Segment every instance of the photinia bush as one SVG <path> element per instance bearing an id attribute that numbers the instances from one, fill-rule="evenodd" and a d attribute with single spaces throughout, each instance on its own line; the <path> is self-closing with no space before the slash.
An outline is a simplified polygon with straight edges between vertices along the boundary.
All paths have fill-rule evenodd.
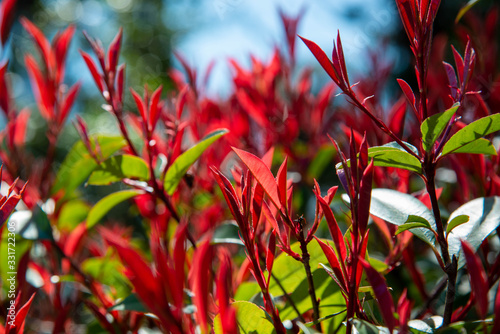
<path id="1" fill-rule="evenodd" d="M 231 59 L 233 88 L 226 98 L 211 98 L 205 94 L 210 68 L 201 77 L 181 54 L 175 54 L 183 70 L 169 70 L 174 90 L 144 86 L 144 91 L 126 90 L 126 65 L 119 61 L 124 32 L 121 28 L 108 46 L 71 25 L 49 40 L 27 17 L 18 19 L 38 51 L 23 58 L 37 110 L 16 109 L 7 60 L 0 64 L 0 106 L 5 126 L 0 133 L 1 182 L 0 215 L 1 333 L 429 333 L 500 332 L 500 163 L 497 133 L 500 129 L 498 41 L 499 9 L 493 6 L 483 17 L 472 10 L 473 0 L 456 15 L 457 45 L 448 50 L 446 36 L 432 33 L 440 0 L 395 0 L 413 57 L 416 86 L 397 78 L 399 90 L 382 99 L 391 67 L 380 67 L 380 55 L 372 52 L 373 70 L 353 80 L 349 78 L 340 33 L 334 42 L 331 59 L 315 42 L 296 35 L 302 13 L 293 18 L 280 11 L 286 39 L 285 49 L 276 48 L 268 61 L 252 57 L 249 69 Z M 86 37 L 90 51 L 79 52 L 102 98 L 102 109 L 114 117 L 119 134 L 93 133 L 82 116 L 70 116 L 84 82 L 66 83 L 67 50 L 76 33 Z M 331 80 L 316 92 L 312 89 L 313 69 L 298 67 L 294 50 L 306 46 Z M 41 158 L 28 149 L 27 127 L 36 112 L 46 124 L 47 149 Z M 0 40 L 5 52 L 15 14 L 16 0 L 3 0 L 0 5 Z M 69 117 L 80 137 L 59 164 L 57 155 Z M 95 201 L 87 194 L 98 187 L 107 193 Z M 133 106 L 124 99 L 129 92 Z"/>

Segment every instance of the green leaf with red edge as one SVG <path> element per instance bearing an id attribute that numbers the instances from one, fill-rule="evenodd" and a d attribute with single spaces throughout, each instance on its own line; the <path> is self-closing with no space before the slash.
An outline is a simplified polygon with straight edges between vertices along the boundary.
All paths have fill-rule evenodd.
<path id="1" fill-rule="evenodd" d="M 145 194 L 143 190 L 125 190 L 123 191 L 115 192 L 105 197 L 98 202 L 94 206 L 90 211 L 87 217 L 87 228 L 92 228 L 96 224 L 114 207 L 118 204 L 128 199 L 132 198 L 141 194 Z"/>
<path id="2" fill-rule="evenodd" d="M 108 185 L 115 182 L 118 182 L 126 178 L 147 181 L 150 177 L 150 173 L 148 165 L 143 159 L 132 155 L 120 155 L 114 156 L 106 160 L 96 167 L 88 179 L 87 184 L 94 185 Z"/>
<path id="3" fill-rule="evenodd" d="M 275 179 L 273 175 L 269 169 L 261 159 L 252 154 L 242 150 L 232 147 L 233 150 L 248 168 L 257 181 L 263 188 L 266 193 L 275 206 L 280 210 L 282 206 L 281 207 L 280 197 L 278 193 L 278 186 Z"/>
<path id="4" fill-rule="evenodd" d="M 461 240 L 461 245 L 464 253 L 470 280 L 471 290 L 475 297 L 475 301 L 477 308 L 478 313 L 481 318 L 484 319 L 488 312 L 488 306 L 489 302 L 488 297 L 488 281 L 484 269 L 478 256 L 477 257 L 473 248 L 465 241 Z"/>
<path id="5" fill-rule="evenodd" d="M 394 316 L 395 309 L 393 300 L 390 294 L 386 284 L 385 280 L 382 275 L 373 268 L 364 259 L 360 258 L 359 260 L 362 264 L 364 268 L 368 280 L 373 288 L 374 293 L 381 313 L 385 323 L 388 328 L 391 334 L 396 324 L 396 320 Z"/>
<path id="6" fill-rule="evenodd" d="M 421 127 L 422 141 L 422 145 L 425 151 L 430 152 L 434 145 L 436 141 L 444 130 L 453 116 L 456 112 L 460 105 L 459 103 L 455 103 L 451 108 L 441 113 L 435 114 L 427 118 L 422 122 Z"/>
<path id="7" fill-rule="evenodd" d="M 217 140 L 229 132 L 227 129 L 219 129 L 213 131 L 200 140 L 200 141 L 180 155 L 175 160 L 166 172 L 164 184 L 164 187 L 168 195 L 172 195 L 183 177 L 190 167 L 195 163 L 205 150 Z"/>
<path id="8" fill-rule="evenodd" d="M 443 148 L 441 156 L 442 157 L 452 153 L 469 153 L 474 153 L 475 146 L 470 144 L 485 136 L 500 130 L 500 114 L 494 114 L 482 118 L 473 122 L 456 132 L 446 143 Z M 471 152 L 465 151 L 464 152 L 466 144 Z"/>

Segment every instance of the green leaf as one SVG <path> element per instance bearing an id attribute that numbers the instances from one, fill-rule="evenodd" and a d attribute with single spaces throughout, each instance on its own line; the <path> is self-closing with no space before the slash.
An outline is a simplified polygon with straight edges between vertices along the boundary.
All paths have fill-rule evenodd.
<path id="1" fill-rule="evenodd" d="M 117 155 L 119 156 L 114 156 L 106 160 L 94 169 L 87 183 L 93 185 L 108 185 L 114 182 L 118 182 L 126 178 L 147 181 L 150 177 L 150 172 L 147 163 L 142 159 L 138 157 L 130 155 Z"/>
<path id="2" fill-rule="evenodd" d="M 436 114 L 429 117 L 424 120 L 421 125 L 422 141 L 423 148 L 426 152 L 430 152 L 439 136 L 440 136 L 455 113 L 460 105 L 459 103 L 455 103 L 451 108 L 441 113 Z"/>
<path id="3" fill-rule="evenodd" d="M 456 153 L 479 154 L 496 155 L 497 155 L 497 152 L 495 148 L 492 143 L 488 140 L 483 138 L 480 138 L 476 140 L 457 149 L 452 153 Z"/>
<path id="4" fill-rule="evenodd" d="M 133 293 L 109 308 L 108 311 L 133 311 L 143 313 L 145 313 L 150 312 L 149 311 L 140 300 L 137 295 Z"/>
<path id="5" fill-rule="evenodd" d="M 83 201 L 78 199 L 74 199 L 76 200 L 71 200 L 64 203 L 60 211 L 58 218 L 58 223 L 57 225 L 59 229 L 73 230 L 77 225 L 85 220 L 91 207 L 90 205 Z"/>
<path id="6" fill-rule="evenodd" d="M 390 334 L 389 329 L 385 327 L 379 326 L 377 326 L 366 321 L 358 319 L 353 319 L 352 321 L 355 329 L 355 333 L 362 334 Z"/>
<path id="7" fill-rule="evenodd" d="M 50 192 L 53 194 L 63 189 L 66 195 L 70 194 L 80 185 L 86 180 L 93 170 L 97 167 L 97 163 L 91 157 L 82 141 L 80 139 L 72 148 L 61 165 L 56 176 L 56 180 Z M 91 142 L 94 142 L 96 139 L 99 144 L 103 159 L 107 158 L 126 145 L 126 141 L 121 136 L 115 136 L 99 135 L 92 138 Z"/>
<path id="8" fill-rule="evenodd" d="M 473 142 L 487 135 L 495 132 L 500 130 L 500 114 L 494 114 L 482 118 L 471 123 L 455 133 L 446 143 L 443 148 L 441 157 L 444 157 L 445 155 L 453 153 L 464 146 Z"/>
<path id="9" fill-rule="evenodd" d="M 457 215 L 459 216 L 455 216 L 451 221 L 450 219 L 447 225 L 446 232 L 447 235 L 456 227 L 463 224 L 468 222 L 469 220 L 469 216 L 467 215 Z"/>
<path id="10" fill-rule="evenodd" d="M 89 275 L 102 284 L 113 287 L 113 298 L 124 298 L 130 295 L 129 281 L 123 273 L 125 268 L 119 259 L 111 256 L 112 252 L 110 248 L 104 257 L 94 257 L 86 259 L 81 265 L 83 272 Z"/>
<path id="11" fill-rule="evenodd" d="M 490 319 L 480 320 L 466 321 L 468 322 L 463 321 L 455 322 L 444 328 L 439 328 L 435 333 L 444 334 L 450 334 L 473 333 L 479 333 L 483 332 L 484 326 L 489 327 L 494 325 L 494 319 Z"/>
<path id="12" fill-rule="evenodd" d="M 450 256 L 454 255 L 458 257 L 458 268 L 460 268 L 466 263 L 461 248 L 461 240 L 467 241 L 475 251 L 480 246 L 484 239 L 490 235 L 500 224 L 500 196 L 494 196 L 496 197 L 478 198 L 473 200 L 461 206 L 450 215 L 449 222 L 453 221 L 457 217 L 463 215 L 469 216 L 469 222 L 456 227 L 448 234 L 448 243 Z"/>
<path id="13" fill-rule="evenodd" d="M 274 327 L 273 323 L 269 315 L 263 310 L 256 305 L 252 303 L 244 301 L 238 301 L 231 304 L 232 306 L 236 308 L 236 317 L 240 333 L 245 334 L 257 333 L 262 334 L 269 334 L 276 333 Z M 213 329 L 215 334 L 223 334 L 221 323 L 220 314 L 215 317 Z"/>
<path id="14" fill-rule="evenodd" d="M 404 224 L 399 226 L 395 234 L 397 235 L 403 232 L 403 231 L 410 230 L 414 228 L 426 228 L 430 230 L 432 230 L 432 229 L 429 223 L 425 218 L 418 216 L 413 215 L 409 215 L 407 220 Z"/>
<path id="15" fill-rule="evenodd" d="M 209 146 L 222 136 L 230 131 L 226 129 L 219 129 L 210 133 L 192 147 L 180 155 L 167 170 L 164 183 L 164 187 L 168 194 L 172 195 L 175 191 L 182 178 L 191 166 Z"/>
<path id="16" fill-rule="evenodd" d="M 425 205 L 413 196 L 390 189 L 384 189 L 381 188 L 372 190 L 372 195 L 370 209 L 370 214 L 380 218 L 388 222 L 399 226 L 407 223 L 409 215 L 423 218 L 427 221 L 432 229 L 436 230 L 436 224 L 432 213 Z M 425 242 L 433 246 L 435 245 L 435 234 L 426 228 L 415 228 L 410 231 Z M 348 200 L 348 197 L 343 195 L 343 200 Z"/>
<path id="17" fill-rule="evenodd" d="M 34 208 L 33 212 L 28 210 L 22 210 L 14 212 L 9 218 L 9 222 L 16 222 L 16 233 L 20 234 L 24 239 L 31 240 L 53 240 L 52 227 L 48 218 L 45 212 L 38 205 Z"/>
<path id="18" fill-rule="evenodd" d="M 123 191 L 115 192 L 105 197 L 98 202 L 96 204 L 90 211 L 87 218 L 87 228 L 89 229 L 95 225 L 101 219 L 115 206 L 120 203 L 128 199 L 132 198 L 145 192 L 141 190 L 125 190 Z"/>
<path id="19" fill-rule="evenodd" d="M 310 164 L 308 168 L 307 175 L 311 180 L 315 178 L 318 179 L 322 174 L 326 167 L 331 164 L 332 160 L 335 155 L 335 151 L 334 147 L 330 144 L 319 149 L 316 155 Z"/>
<path id="20" fill-rule="evenodd" d="M 257 294 L 261 292 L 259 285 L 255 282 L 244 282 L 239 285 L 235 294 L 234 299 L 236 301 L 249 301 Z"/>
<path id="21" fill-rule="evenodd" d="M 372 147 L 368 149 L 368 154 L 369 158 L 374 159 L 374 165 L 382 167 L 392 167 L 404 169 L 420 174 L 422 174 L 421 162 L 414 156 L 405 151 L 400 145 L 394 142 L 381 146 Z M 338 169 L 342 168 L 342 164 L 340 163 L 335 166 Z M 414 147 L 409 144 L 407 144 L 413 151 Z M 350 160 L 347 160 L 347 165 L 350 166 Z"/>

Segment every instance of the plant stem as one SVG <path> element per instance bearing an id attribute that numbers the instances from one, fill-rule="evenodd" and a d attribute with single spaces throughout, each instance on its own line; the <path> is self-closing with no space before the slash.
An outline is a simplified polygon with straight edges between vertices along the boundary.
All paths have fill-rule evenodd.
<path id="1" fill-rule="evenodd" d="M 450 258 L 447 241 L 444 234 L 444 229 L 440 214 L 435 188 L 435 165 L 432 161 L 430 156 L 425 156 L 431 161 L 423 165 L 426 178 L 426 186 L 431 202 L 433 213 L 435 218 L 438 237 L 438 242 L 439 242 L 445 266 L 445 272 L 447 275 L 448 281 L 445 305 L 445 309 L 443 317 L 443 326 L 446 326 L 450 324 L 453 311 L 453 303 L 455 298 L 457 270 L 457 261 L 455 256 L 453 256 L 453 260 Z"/>
<path id="2" fill-rule="evenodd" d="M 310 266 L 310 255 L 307 249 L 307 244 L 304 237 L 303 231 L 300 231 L 299 235 L 300 235 L 299 241 L 302 254 L 302 262 L 304 266 L 306 273 L 309 289 L 308 287 L 308 292 L 311 298 L 313 309 L 313 320 L 316 321 L 319 319 L 319 303 L 316 296 L 313 278 Z M 317 323 L 315 326 L 316 329 L 321 332 L 321 324 Z"/>

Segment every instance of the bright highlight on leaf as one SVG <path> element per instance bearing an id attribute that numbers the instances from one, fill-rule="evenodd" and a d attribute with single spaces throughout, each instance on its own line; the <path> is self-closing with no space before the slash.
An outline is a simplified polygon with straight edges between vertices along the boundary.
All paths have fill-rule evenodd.
<path id="1" fill-rule="evenodd" d="M 170 195 L 174 193 L 178 185 L 185 174 L 207 148 L 222 136 L 230 131 L 226 129 L 220 129 L 212 132 L 207 135 L 195 145 L 180 155 L 173 163 L 166 172 L 164 184 L 165 191 Z"/>

